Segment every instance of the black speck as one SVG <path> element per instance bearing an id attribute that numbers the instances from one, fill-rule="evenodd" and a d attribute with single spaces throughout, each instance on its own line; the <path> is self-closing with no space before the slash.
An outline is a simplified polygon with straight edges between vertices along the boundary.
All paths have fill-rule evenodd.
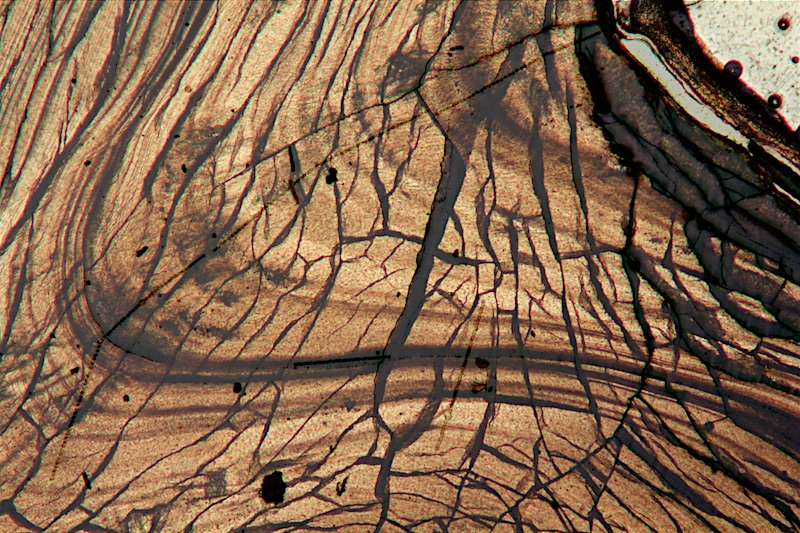
<path id="1" fill-rule="evenodd" d="M 172 137 L 175 139 L 179 138 L 181 136 L 178 134 L 176 134 Z"/>
<path id="2" fill-rule="evenodd" d="M 72 84 L 76 84 L 77 81 L 76 78 L 72 78 L 71 81 Z"/>
<path id="3" fill-rule="evenodd" d="M 452 254 L 454 258 L 458 258 L 459 256 L 459 249 L 458 251 L 457 249 L 453 251 Z"/>
<path id="4" fill-rule="evenodd" d="M 535 338 L 536 334 L 532 329 L 529 332 L 529 334 L 530 336 Z"/>
<path id="5" fill-rule="evenodd" d="M 79 371 L 79 367 L 75 367 L 70 370 L 70 374 L 74 375 L 78 373 Z"/>
<path id="6" fill-rule="evenodd" d="M 283 479 L 283 474 L 279 470 L 265 476 L 263 480 L 260 492 L 261 497 L 267 504 L 278 504 L 283 502 L 287 486 Z"/>
<path id="7" fill-rule="evenodd" d="M 216 233 L 212 233 L 211 236 L 211 237 L 215 239 L 217 238 L 217 234 Z"/>
<path id="8" fill-rule="evenodd" d="M 91 165 L 91 161 L 90 160 L 86 160 L 84 163 L 84 165 L 88 167 L 89 166 Z"/>
<path id="9" fill-rule="evenodd" d="M 333 168 L 330 168 L 328 175 L 326 177 L 326 183 L 330 185 L 338 181 L 337 175 L 338 173 L 337 169 Z"/>
<path id="10" fill-rule="evenodd" d="M 242 391 L 242 387 L 241 383 L 237 382 L 233 384 L 233 392 L 238 394 L 239 393 Z"/>
<path id="11" fill-rule="evenodd" d="M 337 482 L 336 489 L 337 496 L 340 496 L 345 492 L 349 476 L 346 476 L 341 482 Z"/>
<path id="12" fill-rule="evenodd" d="M 184 174 L 187 173 L 187 168 L 185 164 L 182 164 L 181 167 L 181 169 Z"/>
<path id="13" fill-rule="evenodd" d="M 459 51 L 464 50 L 464 46 L 462 45 L 458 45 L 450 48 L 450 51 Z"/>
<path id="14" fill-rule="evenodd" d="M 85 281 L 85 285 L 88 286 L 92 285 L 91 284 L 91 281 L 87 279 Z"/>
<path id="15" fill-rule="evenodd" d="M 402 295 L 400 294 L 402 293 L 398 292 L 396 293 L 396 297 L 400 298 L 399 297 Z"/>
<path id="16" fill-rule="evenodd" d="M 187 23 L 186 21 L 185 26 L 188 27 L 189 25 L 188 21 Z"/>
<path id="17" fill-rule="evenodd" d="M 136 253 L 137 257 L 141 257 L 148 249 L 148 248 L 149 247 L 145 246 L 136 251 Z"/>
<path id="18" fill-rule="evenodd" d="M 140 115 L 140 118 L 144 118 L 144 115 Z"/>
<path id="19" fill-rule="evenodd" d="M 130 400 L 130 399 L 129 395 L 125 394 L 124 396 L 123 394 L 123 401 L 125 402 L 129 402 Z"/>
<path id="20" fill-rule="evenodd" d="M 250 168 L 250 163 L 246 163 L 245 167 L 248 168 Z"/>

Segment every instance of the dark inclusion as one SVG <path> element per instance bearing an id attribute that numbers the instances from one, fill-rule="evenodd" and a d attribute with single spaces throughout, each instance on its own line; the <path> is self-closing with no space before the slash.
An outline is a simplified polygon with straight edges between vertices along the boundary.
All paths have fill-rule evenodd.
<path id="1" fill-rule="evenodd" d="M 242 391 L 242 384 L 239 382 L 237 382 L 233 384 L 233 392 L 238 394 L 239 393 Z"/>
<path id="2" fill-rule="evenodd" d="M 281 471 L 276 471 L 265 476 L 263 480 L 260 492 L 261 498 L 268 504 L 279 504 L 283 502 L 287 486 L 283 479 L 283 475 Z"/>
<path id="3" fill-rule="evenodd" d="M 330 168 L 329 172 L 325 179 L 327 184 L 330 185 L 338 181 L 338 180 L 337 176 L 338 172 L 336 168 Z"/>

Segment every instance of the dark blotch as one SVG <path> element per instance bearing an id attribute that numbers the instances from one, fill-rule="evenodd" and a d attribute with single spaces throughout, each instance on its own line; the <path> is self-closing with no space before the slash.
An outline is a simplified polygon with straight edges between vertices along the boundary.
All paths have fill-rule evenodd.
<path id="1" fill-rule="evenodd" d="M 180 136 L 179 134 L 175 134 L 173 137 L 174 139 L 178 139 Z"/>
<path id="2" fill-rule="evenodd" d="M 216 233 L 212 233 L 211 236 L 211 237 L 215 239 L 217 238 L 217 234 Z"/>
<path id="3" fill-rule="evenodd" d="M 263 480 L 260 492 L 261 497 L 267 504 L 278 504 L 283 502 L 287 486 L 283 479 L 283 474 L 279 470 L 265 476 Z"/>
<path id="4" fill-rule="evenodd" d="M 731 60 L 726 63 L 724 69 L 725 73 L 739 79 L 743 73 L 743 67 L 740 62 L 735 60 Z"/>
<path id="5" fill-rule="evenodd" d="M 458 258 L 459 256 L 459 249 L 458 251 L 457 249 L 453 251 L 452 254 L 454 258 Z"/>
<path id="6" fill-rule="evenodd" d="M 714 429 L 714 423 L 710 421 L 705 423 L 704 424 L 704 428 L 705 430 L 710 432 L 711 431 Z"/>
<path id="7" fill-rule="evenodd" d="M 475 365 L 479 368 L 484 369 L 488 367 L 489 365 L 489 361 L 483 358 L 479 357 L 478 356 L 475 360 Z"/>
<path id="8" fill-rule="evenodd" d="M 796 64 L 799 63 L 800 63 L 800 57 L 796 56 L 793 56 L 791 59 L 792 62 Z"/>
<path id="9" fill-rule="evenodd" d="M 86 160 L 84 163 L 84 165 L 88 167 L 89 166 L 91 165 L 91 161 L 90 160 Z"/>
<path id="10" fill-rule="evenodd" d="M 130 399 L 129 395 L 125 394 L 123 397 L 123 401 L 125 402 L 129 402 L 130 400 Z"/>
<path id="11" fill-rule="evenodd" d="M 778 20 L 778 28 L 783 31 L 787 30 L 790 26 L 790 20 L 784 17 Z"/>
<path id="12" fill-rule="evenodd" d="M 530 336 L 535 338 L 536 335 L 534 331 L 531 329 L 529 332 L 529 334 Z"/>
<path id="13" fill-rule="evenodd" d="M 450 48 L 450 51 L 459 51 L 464 50 L 464 46 L 462 45 L 458 45 Z"/>
<path id="14" fill-rule="evenodd" d="M 72 84 L 76 84 L 77 81 L 76 78 L 72 78 L 71 81 Z"/>
<path id="15" fill-rule="evenodd" d="M 341 482 L 337 482 L 336 489 L 337 496 L 340 496 L 345 492 L 349 476 L 346 476 Z"/>
<path id="16" fill-rule="evenodd" d="M 85 284 L 86 286 L 90 286 L 91 285 L 91 281 L 87 279 L 86 281 L 85 279 Z"/>
<path id="17" fill-rule="evenodd" d="M 233 392 L 238 394 L 239 393 L 242 391 L 242 386 L 240 382 L 237 382 L 233 384 Z"/>
<path id="18" fill-rule="evenodd" d="M 476 394 L 485 390 L 486 390 L 486 384 L 484 383 L 474 382 L 472 385 L 471 389 L 473 394 Z"/>
<path id="19" fill-rule="evenodd" d="M 137 257 L 141 257 L 148 249 L 148 248 L 149 247 L 145 246 L 136 251 L 136 253 Z"/>
<path id="20" fill-rule="evenodd" d="M 330 185 L 338 181 L 337 175 L 338 173 L 337 169 L 333 168 L 332 167 L 329 171 L 328 175 L 326 177 L 326 183 Z"/>
<path id="21" fill-rule="evenodd" d="M 77 374 L 79 371 L 79 367 L 75 367 L 71 369 L 70 372 L 72 375 Z"/>
<path id="22" fill-rule="evenodd" d="M 181 169 L 184 174 L 187 173 L 187 168 L 185 164 L 182 164 L 181 167 Z"/>

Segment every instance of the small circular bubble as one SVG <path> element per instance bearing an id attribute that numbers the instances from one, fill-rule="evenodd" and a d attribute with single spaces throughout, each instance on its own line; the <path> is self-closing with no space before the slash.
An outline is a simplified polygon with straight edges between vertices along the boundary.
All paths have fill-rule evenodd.
<path id="1" fill-rule="evenodd" d="M 724 71 L 728 74 L 734 77 L 739 78 L 743 73 L 743 66 L 739 61 L 735 60 L 730 60 L 725 64 Z"/>
<path id="2" fill-rule="evenodd" d="M 788 18 L 784 17 L 778 20 L 778 28 L 783 31 L 787 30 L 790 26 L 790 22 Z"/>
<path id="3" fill-rule="evenodd" d="M 780 108 L 782 104 L 782 99 L 779 95 L 775 94 L 771 94 L 773 95 L 770 95 L 767 101 L 768 104 L 770 108 L 776 109 Z"/>

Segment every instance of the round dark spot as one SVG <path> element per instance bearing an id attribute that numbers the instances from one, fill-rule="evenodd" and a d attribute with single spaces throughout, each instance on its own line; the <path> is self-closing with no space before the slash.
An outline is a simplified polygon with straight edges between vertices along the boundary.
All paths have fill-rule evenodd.
<path id="1" fill-rule="evenodd" d="M 237 382 L 233 384 L 233 392 L 238 394 L 239 393 L 242 391 L 242 386 L 240 382 Z"/>
<path id="2" fill-rule="evenodd" d="M 250 168 L 250 163 L 246 163 L 246 168 Z"/>
<path id="3" fill-rule="evenodd" d="M 483 358 L 479 357 L 478 356 L 475 360 L 475 365 L 479 368 L 484 369 L 488 367 L 489 365 L 489 361 Z"/>
<path id="4" fill-rule="evenodd" d="M 283 479 L 283 474 L 279 470 L 265 476 L 263 480 L 260 492 L 261 498 L 268 504 L 278 504 L 283 502 L 287 486 Z"/>
<path id="5" fill-rule="evenodd" d="M 123 401 L 125 402 L 129 402 L 130 400 L 130 399 L 129 395 L 125 394 L 124 396 L 123 394 Z"/>
<path id="6" fill-rule="evenodd" d="M 771 94 L 773 95 L 770 95 L 767 101 L 768 104 L 770 108 L 776 109 L 780 108 L 782 104 L 782 99 L 779 95 L 775 94 Z"/>
<path id="7" fill-rule="evenodd" d="M 529 332 L 529 336 L 534 337 L 534 339 L 536 335 L 534 331 L 531 329 Z"/>
<path id="8" fill-rule="evenodd" d="M 791 61 L 795 64 L 800 63 L 800 57 L 797 56 L 793 56 L 791 59 Z"/>
<path id="9" fill-rule="evenodd" d="M 778 20 L 778 28 L 783 31 L 787 30 L 790 26 L 790 22 L 788 18 L 784 17 Z"/>
<path id="10" fill-rule="evenodd" d="M 337 169 L 333 168 L 330 168 L 329 172 L 325 179 L 327 184 L 330 185 L 338 181 L 337 175 L 338 173 Z"/>
<path id="11" fill-rule="evenodd" d="M 712 431 L 714 428 L 714 423 L 710 421 L 705 423 L 704 424 L 704 429 L 707 431 Z"/>
<path id="12" fill-rule="evenodd" d="M 140 115 L 140 118 L 144 118 L 144 115 Z"/>
<path id="13" fill-rule="evenodd" d="M 71 83 L 75 84 L 77 82 L 76 78 L 72 78 L 71 81 Z"/>
<path id="14" fill-rule="evenodd" d="M 189 25 L 188 21 L 187 23 L 186 21 L 185 26 L 188 27 Z"/>
<path id="15" fill-rule="evenodd" d="M 185 164 L 182 164 L 181 167 L 181 169 L 184 174 L 187 173 L 187 169 L 188 170 Z"/>
<path id="16" fill-rule="evenodd" d="M 396 293 L 396 297 L 400 298 L 399 297 L 402 295 L 400 294 L 402 293 L 398 292 Z"/>
<path id="17" fill-rule="evenodd" d="M 211 236 L 211 237 L 215 239 L 217 238 L 217 234 L 216 233 L 212 233 Z"/>
<path id="18" fill-rule="evenodd" d="M 176 139 L 180 137 L 180 135 L 178 134 L 176 134 L 172 137 Z"/>
<path id="19" fill-rule="evenodd" d="M 79 367 L 75 367 L 71 369 L 70 372 L 72 375 L 77 374 L 79 371 Z"/>
<path id="20" fill-rule="evenodd" d="M 724 69 L 725 73 L 739 79 L 743 73 L 743 67 L 740 62 L 735 60 L 731 60 L 726 63 Z"/>
<path id="21" fill-rule="evenodd" d="M 454 258 L 458 258 L 459 256 L 459 249 L 458 251 L 457 249 L 453 251 L 452 254 Z"/>
<path id="22" fill-rule="evenodd" d="M 91 165 L 91 161 L 90 160 L 86 160 L 84 163 L 84 165 L 88 167 L 89 166 Z"/>
<path id="23" fill-rule="evenodd" d="M 85 281 L 85 285 L 88 286 L 92 285 L 91 284 L 91 281 L 87 279 Z"/>

